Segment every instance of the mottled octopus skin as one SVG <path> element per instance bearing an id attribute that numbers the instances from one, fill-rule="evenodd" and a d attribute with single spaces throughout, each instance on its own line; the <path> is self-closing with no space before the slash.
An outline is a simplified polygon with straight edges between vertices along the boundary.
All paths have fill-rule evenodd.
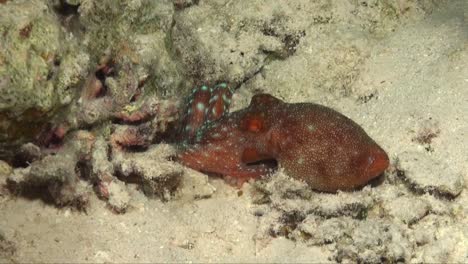
<path id="1" fill-rule="evenodd" d="M 266 175 L 272 171 L 272 166 L 265 160 L 276 160 L 289 176 L 307 183 L 312 189 L 328 192 L 335 192 L 339 190 L 351 190 L 364 185 L 381 174 L 389 166 L 389 159 L 384 150 L 373 140 L 368 136 L 362 128 L 350 119 L 336 111 L 327 107 L 311 103 L 298 103 L 292 104 L 286 103 L 268 94 L 257 94 L 252 99 L 248 108 L 222 116 L 218 119 L 208 123 L 198 132 L 193 144 L 185 148 L 178 156 L 179 160 L 187 166 L 203 172 L 220 174 L 237 179 L 240 184 L 249 179 Z"/>
<path id="2" fill-rule="evenodd" d="M 190 142 L 199 134 L 201 133 L 200 129 L 206 124 L 221 118 L 222 116 L 227 115 L 232 96 L 232 92 L 226 83 L 221 83 L 212 88 L 204 85 L 197 89 L 198 88 L 193 89 L 192 94 L 187 102 L 188 108 L 183 118 L 182 131 L 179 131 L 179 140 Z"/>

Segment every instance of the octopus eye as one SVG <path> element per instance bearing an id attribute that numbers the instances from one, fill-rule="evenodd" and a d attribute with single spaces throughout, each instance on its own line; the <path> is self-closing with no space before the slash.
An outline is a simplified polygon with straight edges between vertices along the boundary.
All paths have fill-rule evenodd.
<path id="1" fill-rule="evenodd" d="M 262 120 L 256 119 L 250 119 L 248 123 L 248 130 L 252 132 L 258 132 L 262 130 L 263 124 Z"/>
<path id="2" fill-rule="evenodd" d="M 264 118 L 258 115 L 249 115 L 245 117 L 244 118 L 241 122 L 242 122 L 241 126 L 243 130 L 256 133 L 264 131 L 265 127 Z"/>

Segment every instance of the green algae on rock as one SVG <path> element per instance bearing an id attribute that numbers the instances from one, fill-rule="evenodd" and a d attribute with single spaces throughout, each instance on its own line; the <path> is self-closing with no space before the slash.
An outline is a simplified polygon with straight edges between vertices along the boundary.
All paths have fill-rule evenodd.
<path id="1" fill-rule="evenodd" d="M 75 43 L 74 39 L 66 35 L 55 16 L 42 1 L 36 0 L 32 1 L 10 1 L 0 6 L 0 33 L 3 37 L 0 46 L 0 146 L 7 148 L 29 140 L 37 134 L 42 123 L 58 109 L 72 100 L 73 94 L 71 87 L 75 85 L 83 78 L 87 68 L 89 59 L 86 54 L 72 48 Z"/>

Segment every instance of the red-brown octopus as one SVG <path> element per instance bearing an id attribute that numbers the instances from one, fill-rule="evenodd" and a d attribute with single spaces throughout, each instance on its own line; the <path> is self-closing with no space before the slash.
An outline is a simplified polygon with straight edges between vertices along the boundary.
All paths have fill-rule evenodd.
<path id="1" fill-rule="evenodd" d="M 383 173 L 390 163 L 386 153 L 358 124 L 333 109 L 313 103 L 286 103 L 268 94 L 258 94 L 253 97 L 248 108 L 228 114 L 228 107 L 232 94 L 226 84 L 220 84 L 211 89 L 205 86 L 194 90 L 189 109 L 185 119 L 182 133 L 184 138 L 188 139 L 178 156 L 178 160 L 185 165 L 199 171 L 220 174 L 236 180 L 239 185 L 252 178 L 256 178 L 269 174 L 278 163 L 284 169 L 285 173 L 293 178 L 304 181 L 312 188 L 319 191 L 334 192 L 341 190 L 351 190 L 363 186 Z"/>

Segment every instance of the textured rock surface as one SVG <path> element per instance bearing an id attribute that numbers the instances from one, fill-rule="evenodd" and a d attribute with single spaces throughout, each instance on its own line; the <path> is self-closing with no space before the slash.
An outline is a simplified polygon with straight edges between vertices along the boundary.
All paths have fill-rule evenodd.
<path id="1" fill-rule="evenodd" d="M 89 132 L 79 131 L 72 134 L 68 140 L 64 143 L 64 147 L 54 155 L 47 156 L 40 160 L 35 161 L 29 166 L 25 168 L 17 168 L 7 177 L 7 184 L 10 190 L 14 193 L 33 197 L 38 195 L 43 197 L 47 200 L 51 196 L 53 203 L 59 206 L 71 205 L 79 209 L 85 209 L 91 189 L 90 185 L 78 177 L 78 173 L 77 164 L 85 158 L 91 150 L 94 138 Z"/>
<path id="2" fill-rule="evenodd" d="M 142 80 L 146 80 L 146 92 L 155 91 L 160 94 L 169 95 L 177 94 L 181 88 L 186 88 L 183 71 L 173 58 L 171 43 L 167 41 L 171 33 L 170 29 L 173 23 L 174 7 L 172 1 L 167 0 L 159 1 L 144 0 L 120 1 L 107 0 L 103 1 L 76 1 L 75 5 L 79 5 L 78 11 L 79 15 L 79 22 L 85 29 L 83 39 L 86 46 L 92 57 L 98 60 L 105 56 L 110 56 L 113 60 L 122 65 L 125 70 L 120 72 L 110 80 L 109 86 L 119 90 L 115 93 L 122 93 L 122 89 L 117 88 L 123 84 L 136 85 Z M 119 94 L 120 101 L 127 101 L 131 94 Z"/>
<path id="3" fill-rule="evenodd" d="M 158 196 L 165 200 L 169 200 L 182 181 L 183 170 L 182 165 L 169 161 L 169 157 L 175 153 L 174 149 L 168 145 L 161 144 L 154 147 L 150 147 L 145 153 L 124 153 L 116 156 L 113 160 L 116 171 L 124 177 L 129 177 L 136 176 L 141 178 L 143 191 L 149 196 Z"/>
<path id="4" fill-rule="evenodd" d="M 398 155 L 398 169 L 401 170 L 400 174 L 410 186 L 418 191 L 427 192 L 435 192 L 444 195 L 456 196 L 463 190 L 464 184 L 464 179 L 461 172 L 457 172 L 453 171 L 451 166 L 442 160 L 438 160 L 430 156 L 429 154 L 420 152 L 405 152 Z"/>
<path id="5" fill-rule="evenodd" d="M 0 259 L 3 259 L 11 261 L 14 254 L 16 250 L 15 244 L 11 241 L 7 239 L 1 230 L 0 231 Z"/>
<path id="6" fill-rule="evenodd" d="M 36 136 L 44 123 L 61 107 L 71 102 L 75 94 L 73 88 L 86 75 L 89 62 L 89 57 L 77 44 L 76 38 L 66 33 L 61 26 L 57 17 L 43 1 L 36 0 L 32 1 L 9 1 L 0 5 L 0 12 L 3 14 L 0 19 L 0 32 L 2 39 L 0 47 L 0 157 L 8 154 L 10 148 L 26 142 Z"/>
<path id="7" fill-rule="evenodd" d="M 208 176 L 199 172 L 187 169 L 186 169 L 182 178 L 181 185 L 176 195 L 177 199 L 186 200 L 195 200 L 211 198 L 216 191 L 216 187 L 211 184 L 208 179 Z"/>
<path id="8" fill-rule="evenodd" d="M 35 139 L 48 122 L 67 122 L 75 126 L 76 119 L 83 119 L 85 126 L 110 119 L 110 114 L 96 116 L 95 112 L 104 111 L 105 100 L 83 106 L 78 102 L 80 93 L 92 84 L 95 69 L 105 64 L 115 64 L 113 76 L 106 76 L 104 83 L 107 94 L 111 96 L 116 111 L 121 109 L 130 102 L 135 93 L 157 93 L 164 96 L 177 94 L 182 88 L 187 89 L 181 69 L 172 58 L 171 48 L 167 41 L 174 11 L 173 3 L 169 1 L 35 1 L 10 1 L 0 4 L 0 12 L 5 15 L 0 18 L 0 30 L 3 36 L 0 46 L 0 141 L 1 150 L 0 156 L 9 158 L 19 145 Z"/>
<path id="9" fill-rule="evenodd" d="M 408 197 L 402 196 L 388 202 L 388 204 L 385 204 L 384 207 L 388 214 L 393 217 L 400 220 L 406 224 L 411 224 L 416 222 L 425 216 L 430 211 L 430 206 L 428 202 L 424 200 L 412 197 Z"/>

